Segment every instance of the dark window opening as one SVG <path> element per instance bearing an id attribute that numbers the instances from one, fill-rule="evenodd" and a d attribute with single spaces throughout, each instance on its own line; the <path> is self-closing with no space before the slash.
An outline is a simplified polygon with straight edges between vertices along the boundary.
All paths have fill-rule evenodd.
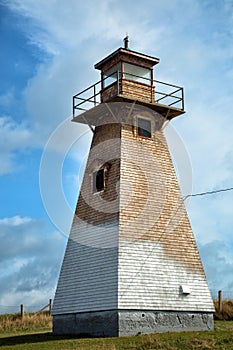
<path id="1" fill-rule="evenodd" d="M 151 138 L 151 121 L 146 119 L 138 118 L 138 135 L 143 137 L 150 138 Z"/>
<path id="2" fill-rule="evenodd" d="M 94 191 L 97 192 L 104 190 L 105 183 L 104 178 L 104 169 L 102 169 L 98 170 L 98 171 L 94 173 Z"/>

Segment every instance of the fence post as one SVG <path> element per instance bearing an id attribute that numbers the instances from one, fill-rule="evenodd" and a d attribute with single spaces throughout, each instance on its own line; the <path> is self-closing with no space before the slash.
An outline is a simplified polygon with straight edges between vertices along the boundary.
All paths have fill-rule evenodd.
<path id="1" fill-rule="evenodd" d="M 52 307 L 52 299 L 49 299 L 49 315 L 51 315 Z"/>
<path id="2" fill-rule="evenodd" d="M 220 289 L 218 292 L 218 312 L 221 313 L 222 311 L 222 292 Z"/>
<path id="3" fill-rule="evenodd" d="M 21 313 L 20 311 L 21 315 L 21 319 L 25 318 L 24 317 L 24 306 L 22 303 L 20 306 Z"/>

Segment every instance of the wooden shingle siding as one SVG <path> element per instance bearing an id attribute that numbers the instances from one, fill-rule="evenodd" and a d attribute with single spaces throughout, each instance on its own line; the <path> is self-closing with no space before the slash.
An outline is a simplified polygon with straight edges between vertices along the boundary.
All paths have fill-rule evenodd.
<path id="1" fill-rule="evenodd" d="M 148 102 L 154 102 L 154 87 L 146 84 L 127 79 L 122 79 L 121 84 L 121 91 L 120 89 L 121 94 L 125 96 L 126 97 L 130 97 L 135 99 L 136 100 L 142 100 Z"/>
<path id="2" fill-rule="evenodd" d="M 103 90 L 102 89 L 101 96 L 101 102 L 106 102 L 117 96 L 119 93 L 118 89 L 117 88 L 117 83 L 113 83 L 113 84 L 107 87 Z"/>
<path id="3" fill-rule="evenodd" d="M 107 102 L 119 95 L 126 97 L 124 98 L 129 98 L 146 102 L 155 102 L 155 87 L 148 84 L 138 82 L 128 79 L 119 79 L 118 83 L 116 82 L 105 88 L 101 91 L 101 101 L 103 102 Z"/>

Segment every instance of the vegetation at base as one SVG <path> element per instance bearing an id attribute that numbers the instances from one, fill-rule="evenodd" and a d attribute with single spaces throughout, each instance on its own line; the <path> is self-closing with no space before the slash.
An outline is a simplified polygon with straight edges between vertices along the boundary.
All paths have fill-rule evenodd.
<path id="1" fill-rule="evenodd" d="M 31 313 L 26 313 L 23 319 L 22 320 L 20 314 L 8 314 L 0 315 L 0 333 L 16 332 L 33 331 L 51 331 L 52 327 L 52 318 L 49 314 L 49 312 L 42 312 L 44 313 L 36 314 Z"/>
<path id="2" fill-rule="evenodd" d="M 218 302 L 216 301 L 214 301 L 215 308 L 216 310 L 214 316 L 215 320 L 233 320 L 233 301 L 231 300 L 223 300 L 222 305 L 222 312 L 219 312 L 218 309 Z"/>
<path id="3" fill-rule="evenodd" d="M 233 350 L 233 321 L 215 321 L 215 331 L 167 333 L 159 334 L 141 335 L 132 337 L 112 338 L 82 338 L 71 336 L 54 336 L 51 331 L 52 319 L 47 312 L 36 315 L 27 313 L 22 321 L 19 315 L 0 315 L 0 344 L 1 350 L 70 350 L 153 350 L 186 350 L 184 349 L 194 350 L 198 349 L 203 350 L 210 350 L 214 349 L 223 350 Z M 222 312 L 230 317 L 230 310 L 226 312 L 225 305 Z M 227 307 L 232 306 L 232 304 L 226 303 Z"/>

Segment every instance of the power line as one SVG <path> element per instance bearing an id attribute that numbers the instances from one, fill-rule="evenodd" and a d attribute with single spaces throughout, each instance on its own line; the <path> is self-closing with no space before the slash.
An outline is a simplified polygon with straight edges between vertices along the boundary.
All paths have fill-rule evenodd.
<path id="1" fill-rule="evenodd" d="M 194 194 L 190 194 L 183 197 L 184 202 L 187 198 L 191 197 L 202 196 L 206 195 L 210 195 L 222 192 L 230 191 L 233 190 L 233 187 L 229 187 L 231 188 L 220 189 L 211 191 L 202 192 Z"/>

